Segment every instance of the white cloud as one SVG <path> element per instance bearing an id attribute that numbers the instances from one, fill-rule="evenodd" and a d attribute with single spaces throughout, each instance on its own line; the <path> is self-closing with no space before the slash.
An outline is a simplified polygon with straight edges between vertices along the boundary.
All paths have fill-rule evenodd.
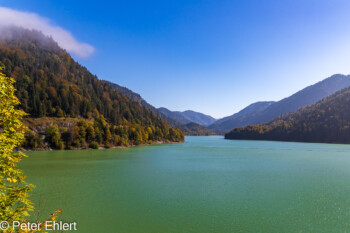
<path id="1" fill-rule="evenodd" d="M 41 17 L 37 14 L 33 13 L 19 11 L 4 7 L 0 7 L 0 27 L 9 26 L 19 26 L 28 29 L 33 29 L 41 31 L 44 35 L 51 36 L 57 42 L 60 47 L 81 57 L 87 57 L 91 55 L 94 51 L 94 47 L 88 44 L 77 41 L 70 32 L 60 27 L 52 25 L 49 19 Z"/>

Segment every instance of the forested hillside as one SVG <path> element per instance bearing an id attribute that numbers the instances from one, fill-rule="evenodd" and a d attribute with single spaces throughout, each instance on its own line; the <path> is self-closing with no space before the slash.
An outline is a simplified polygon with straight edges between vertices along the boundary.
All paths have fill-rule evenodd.
<path id="1" fill-rule="evenodd" d="M 224 121 L 220 121 L 216 122 L 212 125 L 209 128 L 215 131 L 229 131 L 237 127 L 241 127 L 249 125 L 265 123 L 275 118 L 288 113 L 293 112 L 304 106 L 309 105 L 315 103 L 339 90 L 350 86 L 350 76 L 336 74 L 317 83 L 313 85 L 307 87 L 286 98 L 271 104 L 261 111 L 259 108 L 258 111 L 251 112 L 237 118 L 233 116 L 228 118 Z"/>
<path id="2" fill-rule="evenodd" d="M 337 92 L 330 96 L 314 104 L 304 107 L 293 113 L 287 114 L 277 118 L 268 123 L 261 125 L 253 125 L 242 128 L 237 128 L 233 130 L 225 135 L 225 139 L 241 139 L 264 140 L 290 141 L 305 142 L 345 143 L 350 143 L 350 87 Z"/>
<path id="3" fill-rule="evenodd" d="M 250 105 L 240 111 L 239 112 L 227 117 L 218 120 L 209 126 L 209 128 L 218 133 L 222 133 L 223 134 L 232 129 L 236 127 L 244 126 L 248 124 L 262 112 L 266 109 L 272 104 L 275 102 L 271 101 L 264 101 L 262 102 L 257 102 Z"/>
<path id="4" fill-rule="evenodd" d="M 186 124 L 191 123 L 191 121 L 185 117 L 180 114 L 179 114 L 176 112 L 170 111 L 169 109 L 162 107 L 157 109 L 161 112 L 161 113 L 174 120 L 182 124 Z"/>
<path id="5" fill-rule="evenodd" d="M 158 109 L 151 105 L 138 94 L 125 87 L 119 85 L 108 81 L 103 81 L 105 82 L 114 89 L 130 98 L 132 100 L 138 103 L 144 107 L 150 110 L 155 114 L 159 116 L 161 119 L 166 121 L 170 126 L 181 129 L 185 135 L 192 136 L 196 136 L 215 135 L 215 133 L 211 130 L 196 123 L 190 122 L 189 118 L 187 120 L 181 116 L 165 108 Z M 177 122 L 175 119 L 179 120 Z M 184 122 L 180 123 L 179 121 Z M 176 118 L 174 119 L 170 117 Z"/>
<path id="6" fill-rule="evenodd" d="M 79 64 L 65 51 L 58 46 L 56 42 L 37 31 L 32 31 L 16 28 L 8 28 L 0 37 L 0 62 L 4 65 L 3 74 L 13 77 L 16 81 L 15 86 L 17 90 L 16 94 L 21 102 L 21 108 L 28 113 L 30 118 L 42 118 L 44 127 L 41 127 L 40 119 L 36 121 L 36 128 L 32 127 L 32 131 L 27 138 L 26 147 L 39 147 L 46 142 L 52 147 L 59 148 L 86 147 L 97 147 L 101 145 L 109 146 L 120 145 L 124 146 L 159 141 L 182 141 L 184 137 L 181 130 L 172 128 L 164 121 L 147 109 L 141 106 L 124 95 L 110 87 L 107 83 L 101 81 L 84 67 Z M 63 119 L 75 119 L 63 125 L 59 123 Z"/>
<path id="7" fill-rule="evenodd" d="M 213 131 L 204 126 L 200 125 L 196 123 L 176 112 L 172 111 L 169 110 L 163 107 L 162 108 L 158 108 L 158 110 L 165 118 L 163 119 L 170 119 L 173 121 L 175 121 L 177 126 L 186 134 L 184 135 L 198 136 L 213 135 L 217 134 Z"/>
<path id="8" fill-rule="evenodd" d="M 185 135 L 200 136 L 204 136 L 217 135 L 216 133 L 211 130 L 196 123 L 192 122 L 181 126 L 180 128 L 185 132 Z"/>
<path id="9" fill-rule="evenodd" d="M 216 119 L 208 115 L 190 110 L 187 110 L 182 112 L 180 111 L 175 111 L 175 113 L 179 114 L 192 122 L 193 122 L 202 126 L 204 126 L 206 127 L 212 124 L 216 121 Z"/>

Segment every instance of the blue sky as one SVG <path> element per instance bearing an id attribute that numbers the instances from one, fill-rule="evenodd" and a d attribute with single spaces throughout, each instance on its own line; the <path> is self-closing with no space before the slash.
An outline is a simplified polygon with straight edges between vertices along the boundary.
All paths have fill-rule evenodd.
<path id="1" fill-rule="evenodd" d="M 157 107 L 166 107 L 172 110 L 195 110 L 217 117 L 221 117 L 233 114 L 253 102 L 267 100 L 279 100 L 307 86 L 336 73 L 350 74 L 350 1 L 330 0 L 285 0 L 225 1 L 213 0 L 201 1 L 187 0 L 165 1 L 141 0 L 117 1 L 74 1 L 0 0 L 0 6 L 22 11 L 35 13 L 50 20 L 51 24 L 56 25 L 70 32 L 76 40 L 92 45 L 95 50 L 89 57 L 73 56 L 101 79 L 105 79 L 127 87 L 143 96 L 148 102 Z"/>

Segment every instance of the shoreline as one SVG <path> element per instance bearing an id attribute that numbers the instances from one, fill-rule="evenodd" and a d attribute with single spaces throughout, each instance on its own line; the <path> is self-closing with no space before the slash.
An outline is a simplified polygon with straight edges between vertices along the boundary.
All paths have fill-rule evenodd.
<path id="1" fill-rule="evenodd" d="M 61 151 L 63 151 L 68 150 L 66 151 L 73 150 L 94 150 L 113 149 L 118 149 L 129 148 L 138 146 L 155 145 L 171 144 L 184 143 L 185 141 L 186 140 L 178 142 L 164 141 L 156 141 L 151 143 L 135 144 L 130 145 L 126 146 L 113 146 L 107 147 L 101 146 L 100 145 L 98 149 L 94 149 L 89 147 L 85 147 L 66 149 L 62 149 Z M 59 151 L 61 150 L 59 149 L 54 149 L 49 147 L 47 148 L 38 148 L 34 149 L 26 148 L 16 148 L 15 151 L 25 152 L 26 151 Z"/>

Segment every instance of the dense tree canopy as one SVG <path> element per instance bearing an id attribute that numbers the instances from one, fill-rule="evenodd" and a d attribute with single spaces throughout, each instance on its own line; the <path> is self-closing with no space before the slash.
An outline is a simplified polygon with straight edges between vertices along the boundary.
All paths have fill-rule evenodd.
<path id="1" fill-rule="evenodd" d="M 15 109 L 15 106 L 20 103 L 14 94 L 13 79 L 5 76 L 2 72 L 3 67 L 0 63 L 0 144 L 0 217 L 1 221 L 6 221 L 10 222 L 15 221 L 22 221 L 29 215 L 28 212 L 33 209 L 28 197 L 32 186 L 25 182 L 25 177 L 22 172 L 18 167 L 18 163 L 23 158 L 24 154 L 20 152 L 13 153 L 13 150 L 20 145 L 24 138 L 24 133 L 26 128 L 21 121 L 21 118 L 26 114 L 21 110 Z"/>
<path id="2" fill-rule="evenodd" d="M 322 100 L 314 104 L 304 107 L 293 113 L 287 114 L 277 118 L 268 123 L 261 125 L 254 125 L 243 128 L 237 128 L 226 134 L 224 138 L 231 139 L 242 139 L 265 140 L 291 141 L 308 142 L 348 143 L 350 143 L 350 88 L 345 88 Z"/>
<path id="3" fill-rule="evenodd" d="M 70 147 L 80 143 L 98 142 L 107 145 L 116 143 L 126 145 L 144 143 L 149 143 L 153 141 L 183 141 L 183 135 L 181 130 L 170 128 L 168 124 L 150 111 L 112 88 L 106 83 L 101 81 L 84 67 L 74 61 L 72 57 L 58 46 L 56 42 L 37 31 L 31 31 L 15 28 L 10 28 L 9 38 L 1 38 L 0 45 L 0 60 L 5 66 L 4 73 L 16 80 L 15 86 L 17 90 L 17 95 L 21 103 L 20 107 L 32 117 L 37 118 L 49 117 L 60 118 L 81 118 L 81 122 L 86 122 L 87 126 L 83 123 L 63 129 L 49 128 L 47 131 L 48 135 L 44 140 L 53 147 L 58 148 Z M 32 129 L 33 131 L 28 137 L 27 146 L 40 145 L 40 140 L 37 134 L 40 130 Z M 94 128 L 94 134 L 88 136 L 81 132 Z M 59 142 L 54 142 L 55 138 L 60 135 Z M 82 131 L 76 133 L 77 127 Z M 116 135 L 122 139 L 116 139 Z"/>

